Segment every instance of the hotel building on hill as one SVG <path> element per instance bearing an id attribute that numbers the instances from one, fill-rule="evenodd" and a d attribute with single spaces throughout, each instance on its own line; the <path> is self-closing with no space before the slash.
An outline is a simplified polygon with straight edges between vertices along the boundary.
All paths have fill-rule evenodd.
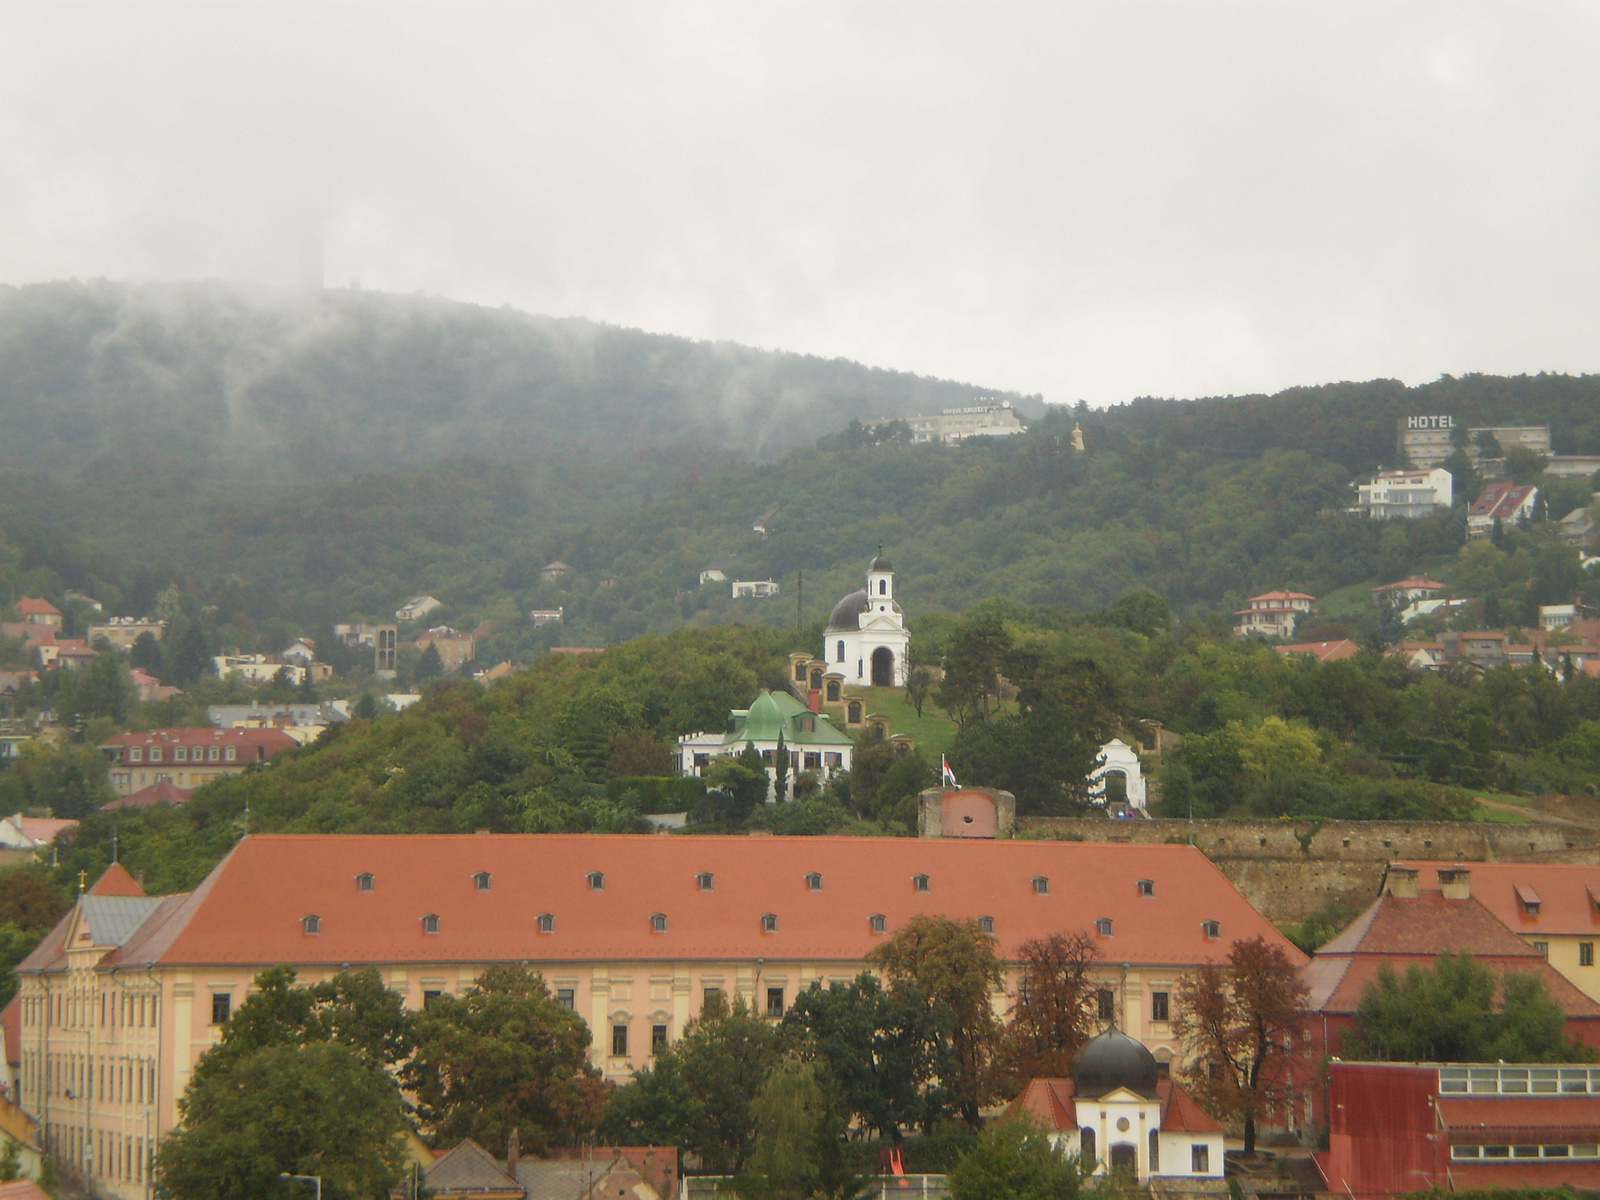
<path id="1" fill-rule="evenodd" d="M 1059 931 L 1086 930 L 1098 940 L 1099 1017 L 1143 1041 L 1164 1065 L 1178 1052 L 1169 1021 L 1178 977 L 1243 940 L 1263 936 L 1300 964 L 1306 960 L 1195 848 L 1189 846 L 955 839 L 573 835 L 255 835 L 244 838 L 192 893 L 150 898 L 120 866 L 113 866 L 19 967 L 22 1018 L 20 1104 L 41 1121 L 49 1147 L 104 1194 L 148 1200 L 153 1147 L 177 1123 L 177 1105 L 196 1063 L 267 965 L 292 964 L 306 984 L 370 964 L 415 1009 L 436 993 L 463 991 L 491 963 L 525 963 L 539 970 L 558 1001 L 582 1015 L 593 1033 L 593 1062 L 620 1083 L 678 1037 L 712 992 L 747 1001 L 757 1012 L 777 1019 L 812 982 L 848 981 L 866 967 L 868 955 L 918 913 L 975 919 L 995 936 L 1014 995 L 1020 944 Z M 997 1014 L 1010 1010 L 1008 995 L 995 995 Z"/>

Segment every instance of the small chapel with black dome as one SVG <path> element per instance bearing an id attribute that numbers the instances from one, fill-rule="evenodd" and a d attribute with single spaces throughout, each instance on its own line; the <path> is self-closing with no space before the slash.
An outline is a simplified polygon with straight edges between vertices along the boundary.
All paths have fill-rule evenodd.
<path id="1" fill-rule="evenodd" d="M 869 566 L 865 587 L 847 595 L 835 605 L 824 636 L 822 659 L 850 685 L 893 688 L 906 686 L 909 639 L 902 610 L 894 598 L 893 566 L 880 550 Z"/>

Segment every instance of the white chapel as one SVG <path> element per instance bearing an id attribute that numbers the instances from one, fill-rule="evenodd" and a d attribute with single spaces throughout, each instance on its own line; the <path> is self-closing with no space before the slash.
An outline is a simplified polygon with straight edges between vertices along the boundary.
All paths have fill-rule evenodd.
<path id="1" fill-rule="evenodd" d="M 870 563 L 866 587 L 848 595 L 836 604 L 824 636 L 823 659 L 852 686 L 902 687 L 906 684 L 909 637 L 900 606 L 894 601 L 892 564 L 882 555 L 881 551 Z"/>

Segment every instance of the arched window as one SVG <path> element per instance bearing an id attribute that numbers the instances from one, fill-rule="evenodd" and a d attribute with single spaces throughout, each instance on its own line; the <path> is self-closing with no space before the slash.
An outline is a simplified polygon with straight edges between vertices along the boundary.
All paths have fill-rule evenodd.
<path id="1" fill-rule="evenodd" d="M 1152 897 L 1155 893 L 1155 886 L 1153 880 L 1147 879 L 1140 879 L 1137 884 L 1140 897 Z"/>
<path id="2" fill-rule="evenodd" d="M 1108 917 L 1103 917 L 1096 920 L 1096 926 L 1099 936 L 1104 937 L 1109 937 L 1113 936 L 1113 920 Z"/>
<path id="3" fill-rule="evenodd" d="M 316 935 L 320 934 L 320 916 L 316 915 L 307 915 L 302 918 L 303 927 L 305 935 Z"/>
<path id="4" fill-rule="evenodd" d="M 423 932 L 426 934 L 438 934 L 440 931 L 440 917 L 435 914 L 428 914 L 422 917 Z"/>
<path id="5" fill-rule="evenodd" d="M 1159 1152 L 1160 1132 L 1158 1128 L 1153 1128 L 1149 1130 L 1148 1174 L 1154 1175 L 1160 1172 L 1160 1156 Z"/>
<path id="6" fill-rule="evenodd" d="M 808 889 L 812 891 L 819 891 L 823 889 L 823 877 L 820 873 L 814 872 L 806 874 L 805 878 Z"/>
<path id="7" fill-rule="evenodd" d="M 697 876 L 697 884 L 700 891 L 710 891 L 714 889 L 714 878 L 712 872 L 700 872 Z"/>
<path id="8" fill-rule="evenodd" d="M 1033 889 L 1037 895 L 1046 895 L 1049 893 L 1049 881 L 1048 877 L 1040 876 L 1035 876 L 1032 880 Z"/>
<path id="9" fill-rule="evenodd" d="M 667 916 L 662 913 L 653 913 L 650 919 L 652 932 L 658 934 L 667 932 Z"/>
<path id="10" fill-rule="evenodd" d="M 375 884 L 375 876 L 371 873 L 363 872 L 356 875 L 355 879 L 358 887 L 358 891 L 365 892 L 370 892 L 374 890 Z"/>
<path id="11" fill-rule="evenodd" d="M 1220 938 L 1220 922 L 1213 920 L 1208 920 L 1201 923 L 1205 938 L 1214 940 Z"/>
<path id="12" fill-rule="evenodd" d="M 486 891 L 491 889 L 491 875 L 489 872 L 481 871 L 474 874 L 473 878 L 476 889 L 480 891 Z"/>
<path id="13" fill-rule="evenodd" d="M 594 871 L 588 874 L 588 883 L 591 890 L 603 890 L 605 885 L 605 877 L 603 872 L 598 871 Z"/>
<path id="14" fill-rule="evenodd" d="M 828 680 L 826 684 L 826 697 L 829 702 L 837 702 L 840 698 L 840 683 L 836 680 Z"/>
<path id="15" fill-rule="evenodd" d="M 842 639 L 837 641 L 836 646 L 836 661 L 842 663 L 845 661 L 845 643 Z"/>
<path id="16" fill-rule="evenodd" d="M 555 919 L 553 914 L 547 913 L 539 914 L 538 921 L 538 931 L 542 934 L 551 934 L 554 930 Z"/>
<path id="17" fill-rule="evenodd" d="M 1081 1129 L 1080 1150 L 1080 1158 L 1086 1170 L 1091 1169 L 1092 1165 L 1096 1160 L 1096 1138 L 1095 1131 L 1091 1126 L 1086 1126 Z"/>
<path id="18" fill-rule="evenodd" d="M 992 935 L 994 932 L 994 917 L 985 915 L 978 918 L 978 922 L 981 932 Z"/>
<path id="19" fill-rule="evenodd" d="M 872 934 L 882 934 L 886 932 L 887 924 L 886 916 L 879 914 L 874 914 L 869 917 L 869 923 Z"/>
<path id="20" fill-rule="evenodd" d="M 852 701 L 848 706 L 848 723 L 853 724 L 857 724 L 861 722 L 862 718 L 862 705 L 858 702 Z"/>
<path id="21" fill-rule="evenodd" d="M 879 595 L 887 595 L 887 581 L 880 579 L 879 584 Z"/>
<path id="22" fill-rule="evenodd" d="M 794 677 L 796 681 L 804 681 L 807 677 L 807 666 L 802 662 L 797 662 L 794 669 Z"/>
<path id="23" fill-rule="evenodd" d="M 778 927 L 778 918 L 776 914 L 768 913 L 762 916 L 761 920 L 763 933 L 773 933 L 777 931 Z"/>

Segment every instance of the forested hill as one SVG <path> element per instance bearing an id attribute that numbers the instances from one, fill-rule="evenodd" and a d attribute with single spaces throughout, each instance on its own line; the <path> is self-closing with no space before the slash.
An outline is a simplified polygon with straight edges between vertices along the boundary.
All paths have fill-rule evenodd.
<path id="1" fill-rule="evenodd" d="M 474 454 L 517 460 L 575 452 L 620 455 L 678 445 L 768 459 L 859 417 L 904 415 L 972 402 L 980 388 L 847 362 L 644 333 L 577 319 L 557 319 L 434 299 L 340 290 L 292 291 L 228 284 L 128 284 L 69 282 L 0 289 L 0 460 L 53 471 L 137 460 L 197 475 L 306 480 Z"/>

